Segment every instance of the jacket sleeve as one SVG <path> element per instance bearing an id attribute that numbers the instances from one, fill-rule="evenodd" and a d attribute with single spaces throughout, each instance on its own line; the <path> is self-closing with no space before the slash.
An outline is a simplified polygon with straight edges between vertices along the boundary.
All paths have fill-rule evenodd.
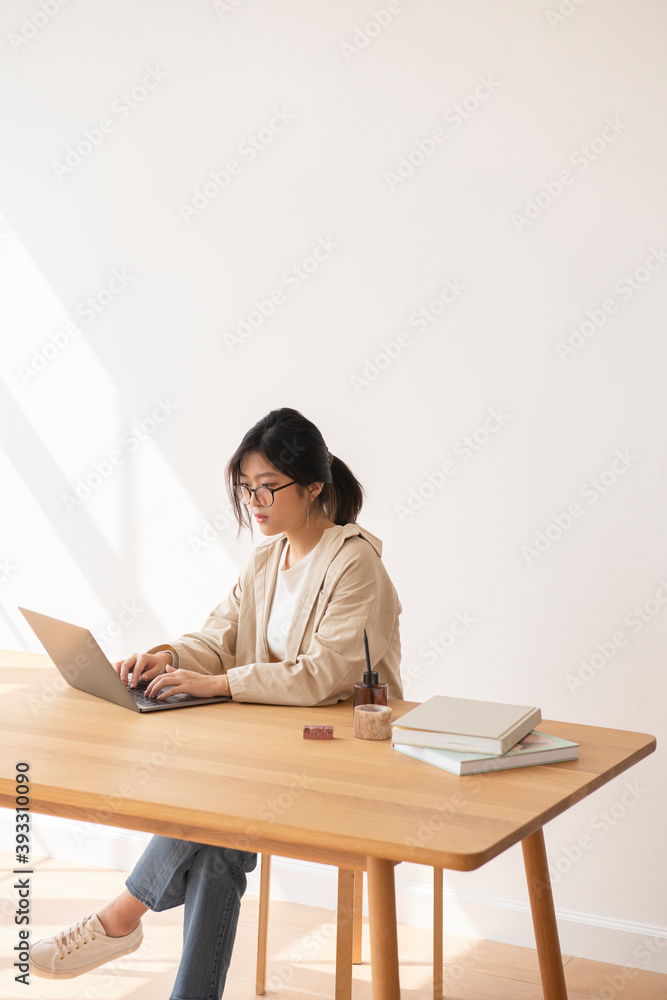
<path id="1" fill-rule="evenodd" d="M 227 597 L 220 602 L 210 613 L 199 632 L 187 633 L 175 640 L 175 645 L 163 644 L 152 648 L 146 652 L 168 650 L 174 653 L 174 666 L 206 674 L 221 674 L 235 666 L 237 637 L 240 605 L 242 593 L 242 576 L 237 582 Z"/>
<path id="2" fill-rule="evenodd" d="M 400 655 L 398 616 L 401 610 L 396 592 L 379 557 L 374 554 L 367 558 L 354 560 L 348 564 L 335 582 L 327 598 L 327 583 L 319 596 L 314 631 L 307 650 L 298 654 L 296 661 L 287 659 L 276 663 L 251 663 L 234 667 L 228 675 L 232 697 L 237 701 L 283 705 L 322 706 L 345 700 L 352 695 L 355 682 L 360 681 L 366 668 L 363 633 L 366 628 L 373 669 L 380 669 L 380 680 L 389 682 L 389 697 L 402 698 L 402 691 L 398 666 Z"/>

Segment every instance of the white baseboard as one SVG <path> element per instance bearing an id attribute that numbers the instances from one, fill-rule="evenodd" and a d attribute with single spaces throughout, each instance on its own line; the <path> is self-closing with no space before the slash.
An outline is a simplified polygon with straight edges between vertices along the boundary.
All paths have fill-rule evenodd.
<path id="1" fill-rule="evenodd" d="M 667 974 L 667 932 L 664 928 L 603 917 L 595 914 L 556 910 L 562 954 Z M 33 814 L 31 844 L 33 854 L 130 871 L 150 838 L 149 834 L 92 824 L 81 823 L 56 817 Z M 529 904 L 519 901 L 444 889 L 445 929 L 453 933 L 526 947 L 535 948 Z M 337 882 L 336 868 L 287 858 L 273 857 L 270 897 L 306 905 L 316 905 L 333 911 L 336 907 Z M 430 885 L 401 880 L 399 867 L 396 882 L 397 917 L 400 923 L 424 927 L 432 927 L 432 894 Z M 13 813 L 3 809 L 0 813 L 0 841 L 9 844 L 13 835 Z M 259 893 L 259 866 L 248 878 L 248 893 Z M 364 912 L 367 916 L 367 893 L 364 893 Z"/>
<path id="2" fill-rule="evenodd" d="M 598 915 L 557 909 L 556 914 L 562 954 L 660 973 L 667 973 L 667 929 L 629 921 L 613 920 Z M 531 948 L 536 947 L 529 905 L 525 902 L 458 891 L 444 889 L 444 930 L 457 934 Z M 336 870 L 330 866 L 314 865 L 288 858 L 274 858 L 272 862 L 271 897 L 309 905 L 316 899 L 319 905 L 334 910 L 336 906 Z M 432 893 L 430 885 L 401 880 L 397 868 L 396 887 L 397 919 L 401 924 L 432 928 Z M 368 915 L 366 890 L 364 896 L 364 914 Z"/>

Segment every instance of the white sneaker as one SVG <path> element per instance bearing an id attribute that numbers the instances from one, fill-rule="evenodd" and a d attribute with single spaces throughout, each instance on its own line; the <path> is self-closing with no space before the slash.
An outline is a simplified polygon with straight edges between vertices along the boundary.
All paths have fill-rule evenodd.
<path id="1" fill-rule="evenodd" d="M 70 979 L 138 949 L 143 939 L 142 923 L 127 935 L 119 937 L 108 937 L 96 914 L 92 914 L 50 938 L 40 939 L 31 946 L 30 953 L 31 970 L 36 976 L 51 979 Z"/>

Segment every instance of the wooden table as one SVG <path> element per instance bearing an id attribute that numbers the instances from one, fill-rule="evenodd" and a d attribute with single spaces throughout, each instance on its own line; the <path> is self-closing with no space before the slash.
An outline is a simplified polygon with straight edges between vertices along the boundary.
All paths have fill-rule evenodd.
<path id="1" fill-rule="evenodd" d="M 389 741 L 370 742 L 354 739 L 351 702 L 321 709 L 226 703 L 140 716 L 65 686 L 46 655 L 0 651 L 0 690 L 3 728 L 0 806 L 15 807 L 15 762 L 29 761 L 32 811 L 355 869 L 365 866 L 368 874 L 373 1000 L 396 1000 L 400 997 L 397 954 L 394 864 L 403 860 L 455 870 L 474 870 L 521 840 L 545 1000 L 567 1000 L 542 828 L 544 824 L 652 752 L 657 742 L 650 735 L 544 720 L 544 731 L 581 743 L 579 760 L 465 777 L 454 776 L 391 750 Z M 305 723 L 334 724 L 334 741 L 303 741 L 302 728 Z M 392 702 L 395 719 L 414 706 L 414 702 Z"/>

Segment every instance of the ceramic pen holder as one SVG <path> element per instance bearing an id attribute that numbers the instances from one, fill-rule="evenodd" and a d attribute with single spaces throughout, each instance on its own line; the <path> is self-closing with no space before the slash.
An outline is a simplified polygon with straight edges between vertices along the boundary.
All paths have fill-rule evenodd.
<path id="1" fill-rule="evenodd" d="M 354 707 L 354 736 L 361 739 L 372 740 L 383 740 L 391 737 L 391 723 L 392 709 L 386 706 L 366 704 Z"/>

